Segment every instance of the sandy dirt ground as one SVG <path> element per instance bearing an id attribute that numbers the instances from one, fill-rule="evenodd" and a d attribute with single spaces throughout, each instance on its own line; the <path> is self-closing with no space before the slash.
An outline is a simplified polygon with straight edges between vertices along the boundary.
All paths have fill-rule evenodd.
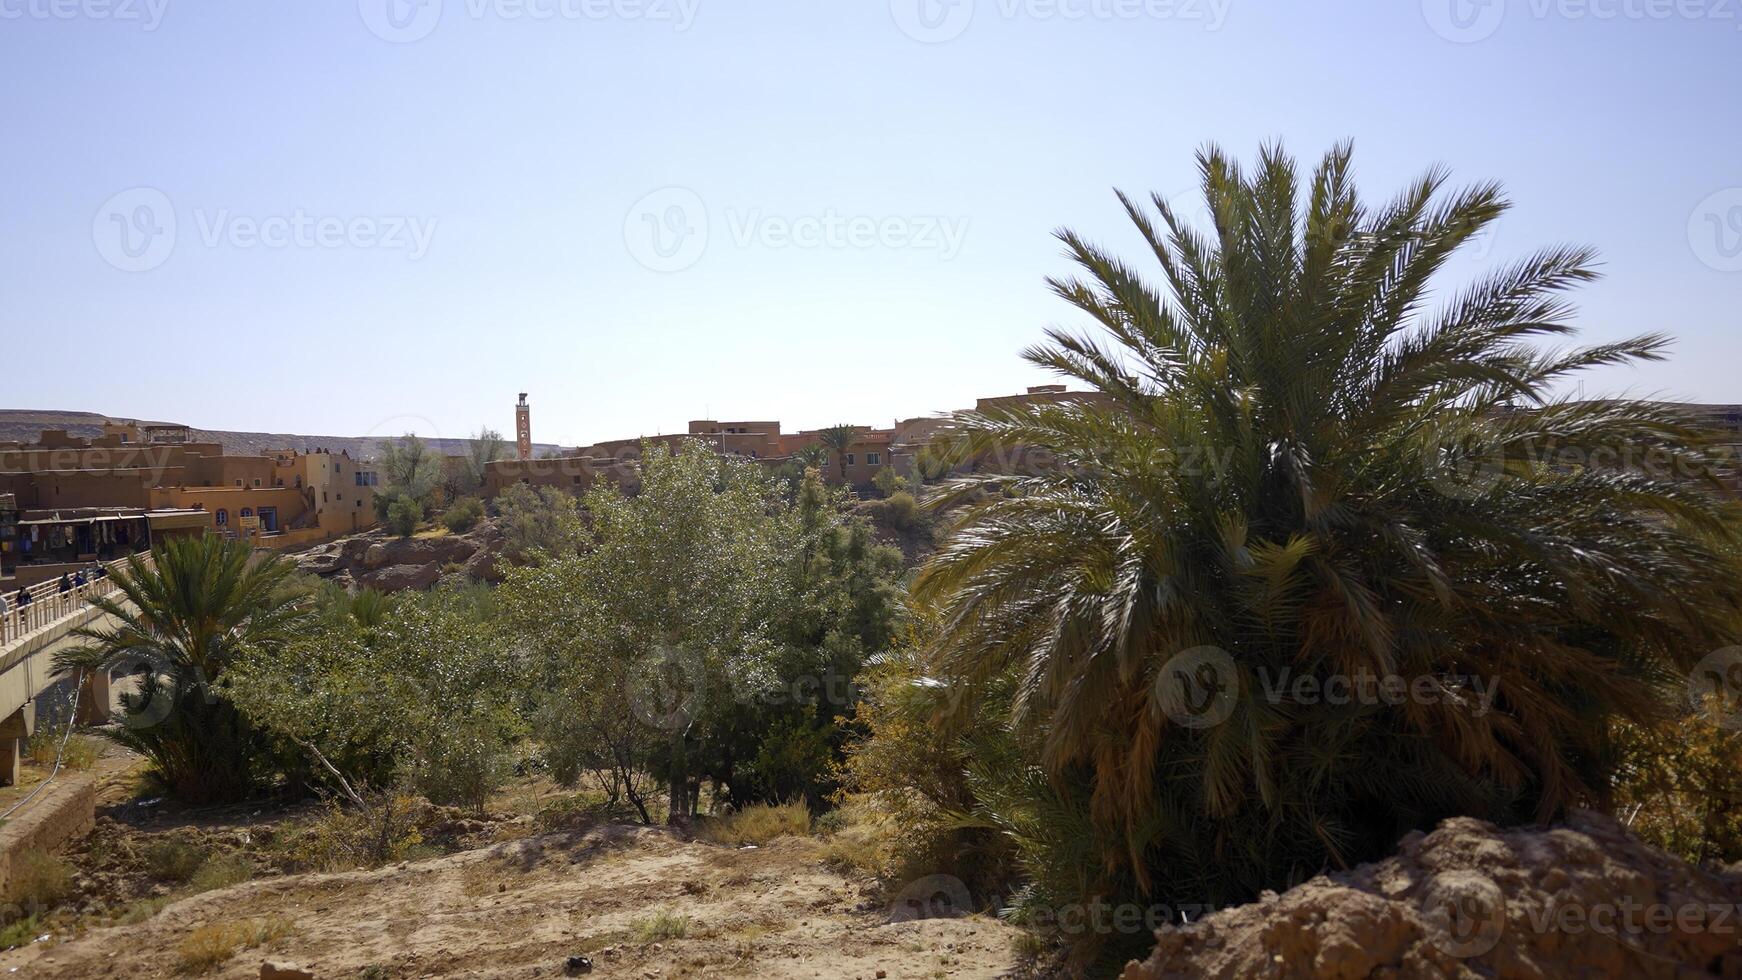
<path id="1" fill-rule="evenodd" d="M 593 977 L 902 978 L 994 978 L 1016 968 L 1015 929 L 981 916 L 893 922 L 865 884 L 836 874 L 820 862 L 814 841 L 784 838 L 756 849 L 735 849 L 681 839 L 662 829 L 614 826 L 583 833 L 550 834 L 371 871 L 266 878 L 184 899 L 138 924 L 95 929 L 67 942 L 37 944 L 0 954 L 0 978 L 186 977 L 180 949 L 190 933 L 203 926 L 247 923 L 275 937 L 237 953 L 203 976 L 228 978 L 259 977 L 263 960 L 292 961 L 320 978 L 563 977 L 569 956 L 590 956 Z M 682 937 L 649 937 L 650 924 L 685 919 Z"/>

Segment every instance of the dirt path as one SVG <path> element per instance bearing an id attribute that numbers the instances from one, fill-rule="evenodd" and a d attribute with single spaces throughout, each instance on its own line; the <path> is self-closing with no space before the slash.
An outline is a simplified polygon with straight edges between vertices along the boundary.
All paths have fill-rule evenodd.
<path id="1" fill-rule="evenodd" d="M 593 977 L 921 978 L 994 978 L 1014 967 L 1014 928 L 979 917 L 891 922 L 860 884 L 822 866 L 813 841 L 786 838 L 757 849 L 737 850 L 678 839 L 662 830 L 615 826 L 582 834 L 548 835 L 375 871 L 265 879 L 179 901 L 143 923 L 95 930 L 67 943 L 37 945 L 0 954 L 0 977 L 181 977 L 183 941 L 200 926 L 246 923 L 289 934 L 240 951 L 206 975 L 227 978 L 257 977 L 263 958 L 293 960 L 321 978 L 561 977 L 567 957 L 586 953 L 594 962 Z M 650 935 L 663 922 L 665 937 Z"/>

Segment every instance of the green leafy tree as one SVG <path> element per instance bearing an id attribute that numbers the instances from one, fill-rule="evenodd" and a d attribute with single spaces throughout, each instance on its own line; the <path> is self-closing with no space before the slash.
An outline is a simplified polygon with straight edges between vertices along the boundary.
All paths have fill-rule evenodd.
<path id="1" fill-rule="evenodd" d="M 510 445 L 498 431 L 487 427 L 481 429 L 467 441 L 463 456 L 446 466 L 444 485 L 448 498 L 455 501 L 479 494 L 486 484 L 488 464 L 509 458 L 512 452 Z"/>
<path id="2" fill-rule="evenodd" d="M 443 481 L 445 465 L 443 457 L 413 433 L 407 433 L 396 440 L 383 440 L 376 466 L 383 482 L 382 488 L 375 498 L 378 517 L 384 521 L 388 520 L 393 502 L 403 499 L 415 500 L 421 511 L 428 509 Z"/>
<path id="3" fill-rule="evenodd" d="M 495 499 L 499 527 L 505 535 L 505 554 L 516 563 L 526 563 L 544 557 L 564 557 L 574 554 L 583 541 L 585 531 L 574 496 L 556 488 L 515 484 Z"/>
<path id="4" fill-rule="evenodd" d="M 139 691 L 122 695 L 122 724 L 105 734 L 146 757 L 166 790 L 181 801 L 207 803 L 243 799 L 254 791 L 272 752 L 271 742 L 222 695 L 226 674 L 240 650 L 281 648 L 307 624 L 310 605 L 306 592 L 293 582 L 294 565 L 275 554 L 256 554 L 246 542 L 210 535 L 170 539 L 152 548 L 150 563 L 135 555 L 111 575 L 118 591 L 90 600 L 114 625 L 82 627 L 75 632 L 88 643 L 55 658 L 59 672 L 143 670 Z"/>
<path id="5" fill-rule="evenodd" d="M 1727 549 L 1736 531 L 1715 500 L 1723 456 L 1697 424 L 1674 406 L 1631 400 L 1580 401 L 1555 394 L 1580 369 L 1661 357 L 1662 337 L 1552 350 L 1531 343 L 1571 333 L 1568 289 L 1595 278 L 1589 250 L 1560 247 L 1529 256 L 1431 304 L 1430 287 L 1453 256 L 1508 208 L 1496 184 L 1448 193 L 1445 174 L 1432 170 L 1387 204 L 1363 204 L 1352 185 L 1349 147 L 1339 146 L 1302 182 L 1290 157 L 1267 147 L 1250 175 L 1213 148 L 1198 158 L 1214 228 L 1189 228 L 1163 199 L 1121 201 L 1160 271 L 1159 284 L 1070 230 L 1059 235 L 1083 274 L 1050 285 L 1096 324 L 1089 334 L 1055 328 L 1026 358 L 1093 389 L 1093 398 L 958 414 L 960 459 L 1034 447 L 1051 462 L 1023 474 L 975 473 L 949 483 L 944 498 L 968 502 L 949 542 L 921 572 L 915 596 L 940 616 L 932 669 L 958 692 L 1014 677 L 1010 718 L 1021 752 L 980 767 L 987 815 L 1022 845 L 1040 902 L 1147 893 L 1181 901 L 1231 902 L 1385 853 L 1403 832 L 1458 813 L 1504 821 L 1541 820 L 1608 796 L 1611 721 L 1652 719 L 1662 709 L 1662 684 L 1729 640 L 1739 593 Z M 1276 683 L 1394 676 L 1423 687 L 1398 701 L 1278 695 Z"/>
<path id="6" fill-rule="evenodd" d="M 377 792 L 401 781 L 434 802 L 480 808 L 507 776 L 507 748 L 522 727 L 513 708 L 525 673 L 484 605 L 472 602 L 463 594 L 434 593 L 403 600 L 336 599 L 321 618 L 321 627 L 283 644 L 248 648 L 227 682 L 230 694 L 251 722 L 293 743 L 306 753 L 316 776 L 327 779 L 348 801 L 367 812 L 379 805 Z"/>
<path id="7" fill-rule="evenodd" d="M 423 519 L 424 513 L 422 505 L 415 499 L 409 496 L 399 496 L 392 498 L 387 508 L 385 525 L 389 531 L 401 538 L 410 538 L 417 530 Z"/>
<path id="8" fill-rule="evenodd" d="M 596 484 L 585 500 L 593 525 L 587 550 L 510 576 L 503 590 L 510 619 L 539 643 L 558 711 L 584 712 L 604 731 L 590 747 L 568 753 L 571 758 L 601 760 L 609 767 L 648 763 L 657 742 L 664 747 L 656 763 L 667 775 L 672 820 L 691 816 L 699 790 L 703 735 L 734 700 L 736 685 L 754 685 L 767 672 L 773 644 L 767 624 L 782 595 L 784 559 L 791 549 L 791 522 L 756 464 L 718 456 L 697 442 L 674 454 L 661 444 L 642 447 L 639 493 L 630 498 L 608 484 Z M 614 746 L 626 746 L 632 758 L 619 762 L 613 758 Z"/>

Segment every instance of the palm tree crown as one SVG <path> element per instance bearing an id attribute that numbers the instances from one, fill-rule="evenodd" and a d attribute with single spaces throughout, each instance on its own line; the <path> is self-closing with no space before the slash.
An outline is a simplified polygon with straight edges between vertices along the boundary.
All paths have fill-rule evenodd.
<path id="1" fill-rule="evenodd" d="M 1723 458 L 1692 419 L 1673 406 L 1636 400 L 1578 401 L 1556 394 L 1565 378 L 1585 368 L 1660 357 L 1660 337 L 1549 351 L 1534 342 L 1571 332 L 1567 289 L 1595 278 L 1588 249 L 1555 247 L 1498 270 L 1453 295 L 1430 295 L 1437 272 L 1508 208 L 1496 184 L 1447 193 L 1445 173 L 1431 170 L 1383 207 L 1358 200 L 1346 144 L 1331 151 L 1302 187 L 1293 160 L 1269 147 L 1249 176 L 1213 147 L 1197 159 L 1214 228 L 1189 228 L 1164 199 L 1120 199 L 1160 270 L 1160 284 L 1071 231 L 1058 233 L 1083 276 L 1049 281 L 1054 291 L 1096 322 L 1091 334 L 1054 328 L 1026 359 L 1094 389 L 1075 401 L 959 413 L 960 453 L 980 458 L 1032 448 L 1049 466 L 959 477 L 940 492 L 967 503 L 949 543 L 920 574 L 915 595 L 941 614 L 935 667 L 960 686 L 1014 677 L 1014 712 L 1052 786 L 1080 794 L 1109 841 L 1100 851 L 1104 873 L 1147 889 L 1159 880 L 1227 900 L 1390 848 L 1400 832 L 1455 812 L 1538 819 L 1603 795 L 1606 719 L 1650 717 L 1679 671 L 1727 640 L 1738 599 L 1728 552 L 1736 532 L 1716 493 Z M 1403 698 L 1331 698 L 1324 681 L 1397 677 L 1409 685 Z"/>
<path id="2" fill-rule="evenodd" d="M 172 539 L 153 547 L 151 563 L 134 555 L 113 577 L 118 592 L 91 599 L 113 625 L 85 627 L 75 631 L 89 643 L 56 656 L 56 667 L 63 672 L 145 668 L 140 691 L 122 696 L 126 724 L 112 737 L 146 755 L 172 793 L 199 802 L 243 796 L 252 788 L 252 755 L 263 750 L 260 740 L 219 695 L 218 684 L 235 655 L 247 648 L 268 648 L 287 639 L 302 625 L 310 607 L 305 593 L 293 587 L 294 565 L 278 556 L 259 555 L 245 542 L 209 535 Z"/>

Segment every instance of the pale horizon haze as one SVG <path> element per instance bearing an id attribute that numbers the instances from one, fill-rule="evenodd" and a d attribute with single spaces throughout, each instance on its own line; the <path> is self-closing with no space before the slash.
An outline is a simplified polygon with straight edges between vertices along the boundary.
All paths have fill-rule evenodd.
<path id="1" fill-rule="evenodd" d="M 1585 391 L 1742 403 L 1735 367 L 1742 352 L 1742 4 L 1732 0 L 1412 0 L 1311 4 L 1269 0 L 374 0 L 270 4 L 183 0 L 1 0 L 0 322 L 14 366 L 0 386 L 0 407 L 91 411 L 229 430 L 462 437 L 485 425 L 511 433 L 516 393 L 530 392 L 536 441 L 571 445 L 683 429 L 688 419 L 779 419 L 790 431 L 845 421 L 882 426 L 1055 380 L 1019 358 L 1050 324 L 1085 325 L 1043 282 L 1072 272 L 1051 233 L 1065 225 L 1108 245 L 1155 277 L 1112 192 L 1159 193 L 1192 211 L 1195 151 L 1211 141 L 1245 162 L 1267 141 L 1281 141 L 1307 171 L 1336 140 L 1353 139 L 1359 186 L 1377 204 L 1432 164 L 1450 168 L 1455 186 L 1500 179 L 1516 207 L 1443 286 L 1543 247 L 1572 241 L 1599 249 L 1605 279 L 1579 292 L 1583 343 L 1660 330 L 1677 339 L 1669 361 L 1588 375 Z"/>

